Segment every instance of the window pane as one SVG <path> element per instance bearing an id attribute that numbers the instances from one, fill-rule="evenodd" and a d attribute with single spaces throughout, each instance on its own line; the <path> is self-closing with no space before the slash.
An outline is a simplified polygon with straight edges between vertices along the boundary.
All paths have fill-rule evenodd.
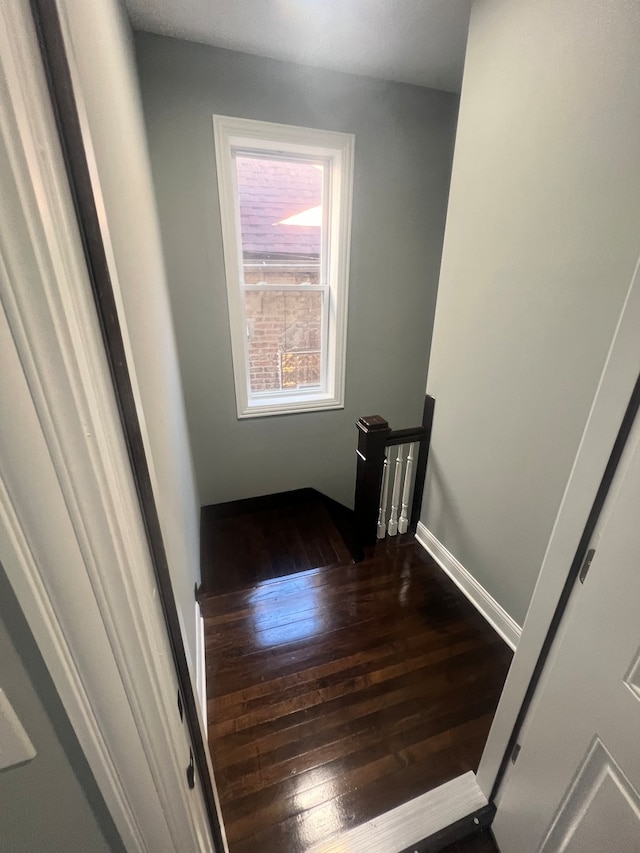
<path id="1" fill-rule="evenodd" d="M 235 159 L 239 199 L 244 280 L 245 284 L 274 284 L 280 286 L 290 284 L 321 284 L 320 267 L 322 237 L 324 164 L 316 162 L 267 158 L 237 154 Z"/>
<path id="2" fill-rule="evenodd" d="M 319 388 L 322 384 L 321 366 L 322 314 L 324 293 L 316 291 L 308 292 L 278 290 L 245 291 L 245 308 L 248 327 L 250 388 L 252 393 L 302 388 Z"/>

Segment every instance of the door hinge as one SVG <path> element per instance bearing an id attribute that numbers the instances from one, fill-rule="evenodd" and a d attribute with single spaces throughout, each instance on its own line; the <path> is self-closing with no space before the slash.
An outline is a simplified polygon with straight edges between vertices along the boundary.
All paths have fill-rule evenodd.
<path id="1" fill-rule="evenodd" d="M 590 568 L 596 551 L 595 549 L 589 549 L 586 555 L 579 573 L 579 579 L 580 583 L 584 583 L 585 579 Z"/>
<path id="2" fill-rule="evenodd" d="M 186 772 L 187 781 L 189 789 L 193 789 L 195 786 L 195 771 L 193 754 L 190 748 L 190 761 L 188 766 Z"/>
<path id="3" fill-rule="evenodd" d="M 516 743 L 512 751 L 511 756 L 511 763 L 514 765 L 520 753 L 521 749 L 521 745 L 518 743 Z"/>

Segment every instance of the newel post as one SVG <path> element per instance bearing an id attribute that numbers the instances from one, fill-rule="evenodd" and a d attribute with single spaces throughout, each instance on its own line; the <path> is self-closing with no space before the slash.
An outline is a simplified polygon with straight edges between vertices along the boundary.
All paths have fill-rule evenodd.
<path id="1" fill-rule="evenodd" d="M 357 468 L 354 510 L 362 546 L 374 546 L 377 540 L 377 521 L 384 464 L 386 442 L 391 430 L 387 421 L 379 415 L 359 417 L 356 424 L 358 431 Z"/>

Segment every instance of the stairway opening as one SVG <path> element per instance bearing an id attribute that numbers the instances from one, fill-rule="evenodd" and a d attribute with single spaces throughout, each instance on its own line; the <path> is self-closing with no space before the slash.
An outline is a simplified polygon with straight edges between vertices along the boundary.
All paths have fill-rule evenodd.
<path id="1" fill-rule="evenodd" d="M 301 853 L 326 845 L 346 832 L 477 767 L 513 653 L 408 533 L 380 543 L 355 564 L 322 496 L 310 489 L 202 509 L 203 583 L 201 599 L 206 635 L 209 742 L 230 852 Z M 473 841 L 491 850 L 487 836 Z"/>

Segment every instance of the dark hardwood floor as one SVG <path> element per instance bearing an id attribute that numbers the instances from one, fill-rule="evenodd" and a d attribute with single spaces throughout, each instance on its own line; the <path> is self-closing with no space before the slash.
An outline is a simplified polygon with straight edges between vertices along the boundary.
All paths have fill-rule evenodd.
<path id="1" fill-rule="evenodd" d="M 231 853 L 303 853 L 314 844 L 356 826 L 477 766 L 511 658 L 510 650 L 410 537 L 377 547 L 374 554 L 358 565 L 349 563 L 333 529 L 322 543 L 320 529 L 332 527 L 318 510 L 296 512 L 285 506 L 278 509 L 259 508 L 255 518 L 211 514 L 209 521 L 220 525 L 209 539 L 209 555 L 225 555 L 216 568 L 229 574 L 208 585 L 202 602 L 206 634 L 209 734 L 212 759 Z M 329 567 L 308 567 L 318 561 L 329 561 Z M 309 542 L 305 538 L 308 529 L 315 531 Z"/>
<path id="2" fill-rule="evenodd" d="M 351 555 L 334 524 L 327 506 L 318 493 L 311 489 L 300 490 L 204 507 L 201 516 L 201 556 L 203 580 L 207 592 L 220 593 L 246 588 L 258 582 L 318 567 L 347 563 L 351 562 Z"/>

